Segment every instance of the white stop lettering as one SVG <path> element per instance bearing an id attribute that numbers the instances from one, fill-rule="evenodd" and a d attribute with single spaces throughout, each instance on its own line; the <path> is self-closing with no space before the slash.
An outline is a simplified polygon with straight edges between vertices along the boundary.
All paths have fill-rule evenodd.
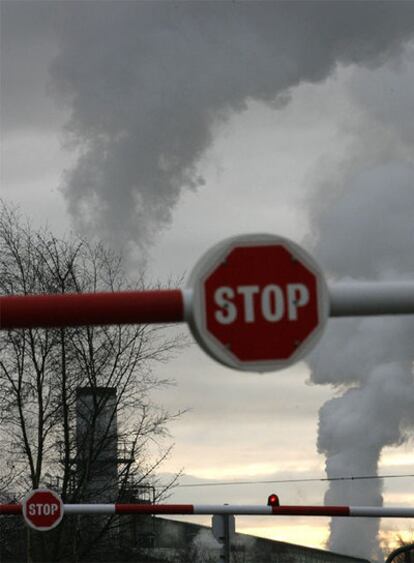
<path id="1" fill-rule="evenodd" d="M 47 504 L 35 503 L 28 506 L 28 512 L 30 516 L 47 516 L 54 515 L 57 511 L 59 507 L 55 504 Z"/>
<path id="2" fill-rule="evenodd" d="M 269 284 L 261 288 L 257 285 L 249 285 L 237 286 L 235 289 L 227 286 L 223 286 L 216 289 L 214 295 L 214 301 L 218 308 L 214 311 L 215 319 L 221 324 L 230 324 L 234 322 L 239 318 L 246 323 L 254 323 L 256 320 L 256 299 L 259 299 L 259 309 L 263 318 L 269 322 L 278 322 L 285 318 L 289 321 L 298 321 L 298 310 L 307 305 L 310 297 L 308 288 L 304 284 L 298 283 L 287 284 L 285 288 L 275 284 Z M 242 306 L 240 311 L 234 301 L 237 294 L 242 296 Z"/>

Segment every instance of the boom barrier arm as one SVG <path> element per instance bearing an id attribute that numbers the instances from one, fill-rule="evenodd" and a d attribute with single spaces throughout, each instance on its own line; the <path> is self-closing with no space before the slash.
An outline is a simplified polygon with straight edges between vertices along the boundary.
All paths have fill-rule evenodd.
<path id="1" fill-rule="evenodd" d="M 26 295 L 0 296 L 0 329 L 51 328 L 74 326 L 120 324 L 175 323 L 187 321 L 191 315 L 192 293 L 189 289 L 114 292 L 81 294 Z M 330 316 L 335 317 L 353 316 L 414 314 L 414 282 L 353 282 L 333 284 L 329 287 Z"/>
<path id="2" fill-rule="evenodd" d="M 183 291 L 178 289 L 168 290 L 137 291 L 66 294 L 0 296 L 0 329 L 51 328 L 74 326 L 121 324 L 177 323 L 184 321 L 184 304 Z"/>
<path id="3" fill-rule="evenodd" d="M 298 516 L 356 517 L 368 517 L 377 518 L 381 517 L 402 518 L 414 518 L 414 508 L 400 507 L 363 507 L 341 506 L 298 506 L 290 505 L 274 506 L 252 505 L 203 505 L 181 504 L 64 504 L 64 514 L 156 514 L 183 515 L 187 514 L 200 515 L 228 514 L 237 515 Z M 22 514 L 22 504 L 2 504 L 0 508 L 0 515 L 17 515 Z"/>

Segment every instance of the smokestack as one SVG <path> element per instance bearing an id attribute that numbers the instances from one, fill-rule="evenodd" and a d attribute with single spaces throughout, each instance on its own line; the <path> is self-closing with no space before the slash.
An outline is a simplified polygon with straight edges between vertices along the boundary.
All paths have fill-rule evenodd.
<path id="1" fill-rule="evenodd" d="M 81 488 L 83 501 L 98 503 L 107 503 L 116 502 L 118 491 L 118 480 L 117 457 L 118 442 L 117 419 L 117 405 L 116 388 L 110 387 L 84 387 L 77 390 L 76 406 L 77 428 L 77 470 L 78 484 Z"/>

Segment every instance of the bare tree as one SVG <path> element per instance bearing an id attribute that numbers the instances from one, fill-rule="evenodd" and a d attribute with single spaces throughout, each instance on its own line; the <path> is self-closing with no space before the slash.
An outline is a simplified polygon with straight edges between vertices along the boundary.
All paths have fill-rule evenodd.
<path id="1" fill-rule="evenodd" d="M 169 335 L 166 327 L 151 325 L 129 325 L 75 328 L 12 330 L 0 333 L 0 444 L 2 455 L 0 462 L 8 477 L 7 489 L 12 496 L 18 496 L 39 486 L 50 485 L 59 490 L 64 502 L 101 499 L 103 494 L 117 495 L 110 502 L 135 495 L 154 486 L 155 471 L 171 450 L 164 446 L 168 422 L 180 413 L 170 414 L 156 407 L 151 401 L 151 391 L 169 382 L 158 378 L 153 370 L 154 363 L 167 361 L 182 344 L 182 339 Z M 23 223 L 16 211 L 3 204 L 0 213 L 0 294 L 28 294 L 107 291 L 144 288 L 143 276 L 133 287 L 128 283 L 119 257 L 99 244 L 93 245 L 80 238 L 58 239 L 46 229 L 34 231 L 28 223 Z M 113 522 L 107 519 L 95 524 L 94 534 L 85 538 L 82 531 L 85 527 L 79 519 L 63 519 L 67 522 L 56 529 L 46 542 L 39 533 L 31 543 L 31 560 L 84 560 L 91 547 L 95 548 L 110 532 Z M 122 444 L 122 455 L 117 454 L 116 487 L 108 487 L 108 482 L 96 479 L 97 466 L 102 473 L 102 452 L 116 449 Z M 87 388 L 88 400 L 88 416 L 83 426 L 79 419 L 79 391 Z M 158 497 L 167 491 L 157 489 Z M 154 444 L 159 449 L 154 457 Z"/>

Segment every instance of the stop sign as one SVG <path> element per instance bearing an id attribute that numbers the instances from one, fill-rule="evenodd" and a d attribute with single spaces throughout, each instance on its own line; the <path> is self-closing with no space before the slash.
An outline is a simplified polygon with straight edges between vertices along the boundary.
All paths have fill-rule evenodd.
<path id="1" fill-rule="evenodd" d="M 35 489 L 28 494 L 24 499 L 22 505 L 24 519 L 29 526 L 39 531 L 46 531 L 52 529 L 58 525 L 62 519 L 63 515 L 63 504 L 61 499 L 58 494 L 48 489 Z"/>
<path id="2" fill-rule="evenodd" d="M 195 337 L 206 352 L 225 365 L 239 370 L 264 372 L 284 368 L 304 357 L 312 348 L 320 337 L 328 316 L 329 306 L 328 292 L 322 273 L 312 257 L 296 244 L 282 237 L 260 234 L 240 236 L 225 240 L 214 247 L 201 258 L 191 273 L 188 285 L 192 290 L 192 305 L 189 323 Z"/>

